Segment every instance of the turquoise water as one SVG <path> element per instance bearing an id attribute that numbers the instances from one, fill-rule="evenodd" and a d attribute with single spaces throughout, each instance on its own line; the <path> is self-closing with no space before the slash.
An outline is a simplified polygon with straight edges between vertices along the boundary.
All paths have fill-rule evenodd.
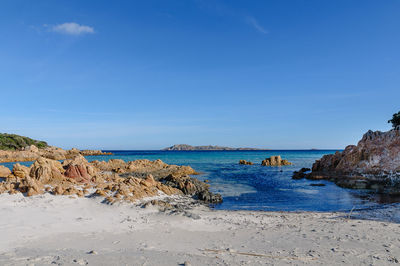
<path id="1" fill-rule="evenodd" d="M 312 211 L 344 211 L 382 206 L 380 196 L 372 195 L 367 191 L 354 190 L 341 188 L 328 181 L 292 180 L 292 172 L 304 167 L 311 167 L 314 161 L 326 154 L 335 153 L 331 150 L 317 150 L 297 151 L 279 150 L 269 151 L 111 151 L 115 154 L 111 158 L 118 158 L 127 161 L 138 159 L 147 159 L 151 160 L 160 159 L 169 164 L 189 165 L 203 174 L 196 177 L 202 180 L 209 180 L 210 188 L 213 192 L 221 193 L 225 202 L 214 206 L 215 209 L 293 211 L 301 210 Z M 273 155 L 280 155 L 294 164 L 292 166 L 274 167 L 265 167 L 260 165 L 262 160 Z M 108 160 L 110 156 L 90 156 L 88 160 Z M 238 165 L 240 159 L 254 162 L 256 165 Z M 310 186 L 317 183 L 326 186 Z"/>
<path id="2" fill-rule="evenodd" d="M 87 160 L 108 160 L 112 158 L 122 159 L 128 161 L 139 159 L 147 159 L 151 160 L 160 159 L 169 164 L 189 165 L 201 173 L 197 178 L 204 180 L 209 180 L 210 188 L 213 192 L 219 193 L 223 196 L 224 202 L 213 207 L 217 209 L 244 210 L 296 211 L 302 210 L 311 211 L 348 211 L 353 208 L 358 209 L 382 207 L 385 200 L 367 191 L 346 189 L 338 187 L 334 184 L 327 181 L 291 180 L 292 172 L 304 167 L 311 167 L 314 161 L 326 154 L 334 153 L 334 151 L 325 150 L 289 151 L 288 150 L 276 151 L 269 150 L 267 151 L 111 151 L 115 154 L 111 156 L 88 156 Z M 260 165 L 262 160 L 273 155 L 280 155 L 294 164 L 292 166 L 274 167 L 265 167 Z M 254 162 L 256 165 L 238 165 L 240 159 Z M 310 186 L 317 183 L 326 186 Z M 2 164 L 12 168 L 11 163 Z"/>

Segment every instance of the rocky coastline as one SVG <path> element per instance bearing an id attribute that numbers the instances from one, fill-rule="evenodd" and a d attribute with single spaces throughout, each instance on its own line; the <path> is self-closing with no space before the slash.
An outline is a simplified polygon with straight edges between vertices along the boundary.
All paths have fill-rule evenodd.
<path id="1" fill-rule="evenodd" d="M 15 163 L 12 170 L 0 165 L 0 177 L 5 179 L 0 184 L 0 193 L 6 193 L 13 194 L 22 193 L 27 196 L 32 196 L 47 193 L 58 195 L 75 195 L 82 197 L 100 196 L 104 198 L 104 202 L 112 204 L 116 202 L 125 201 L 134 203 L 144 198 L 162 195 L 170 196 L 175 195 L 187 196 L 205 203 L 222 203 L 222 197 L 218 194 L 210 193 L 208 184 L 190 176 L 197 174 L 195 170 L 188 166 L 169 165 L 159 160 L 152 161 L 146 160 L 139 160 L 127 162 L 117 159 L 112 159 L 108 161 L 96 161 L 88 162 L 79 150 L 65 151 L 61 149 L 55 149 L 56 153 L 52 155 L 46 151 L 46 157 L 38 157 L 30 167 Z M 24 154 L 28 153 L 36 155 L 40 152 L 31 146 L 31 150 L 19 152 Z M 60 163 L 60 158 L 69 158 Z M 21 158 L 21 156 L 15 156 L 11 158 Z M 96 152 L 90 151 L 90 156 Z"/>
<path id="2" fill-rule="evenodd" d="M 343 151 L 323 156 L 321 159 L 316 161 L 313 165 L 310 173 L 306 173 L 308 169 L 303 169 L 294 173 L 293 179 L 307 178 L 313 180 L 329 180 L 334 182 L 341 187 L 361 189 L 370 189 L 385 193 L 400 193 L 400 126 L 386 132 L 376 131 L 367 131 L 357 145 L 349 145 Z"/>

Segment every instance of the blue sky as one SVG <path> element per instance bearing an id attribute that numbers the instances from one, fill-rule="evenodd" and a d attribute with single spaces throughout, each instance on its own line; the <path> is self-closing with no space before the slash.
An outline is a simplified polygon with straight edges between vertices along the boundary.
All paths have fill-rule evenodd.
<path id="1" fill-rule="evenodd" d="M 0 79 L 1 98 L 0 113 L 1 132 L 15 133 L 46 140 L 52 145 L 64 147 L 115 149 L 157 149 L 174 144 L 245 146 L 276 149 L 340 148 L 356 143 L 367 129 L 388 130 L 387 120 L 400 109 L 400 1 L 339 0 L 335 1 L 306 0 L 260 1 L 181 0 L 171 1 L 36 1 L 2 0 L 0 4 Z"/>

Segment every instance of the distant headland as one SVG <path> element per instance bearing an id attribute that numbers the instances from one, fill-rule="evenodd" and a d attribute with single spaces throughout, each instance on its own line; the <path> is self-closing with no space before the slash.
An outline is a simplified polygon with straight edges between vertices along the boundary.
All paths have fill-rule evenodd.
<path id="1" fill-rule="evenodd" d="M 177 144 L 163 149 L 161 150 L 168 151 L 187 151 L 206 150 L 214 151 L 217 150 L 264 150 L 266 149 L 250 148 L 236 148 L 220 146 L 207 145 L 205 146 L 193 146 L 185 144 Z"/>

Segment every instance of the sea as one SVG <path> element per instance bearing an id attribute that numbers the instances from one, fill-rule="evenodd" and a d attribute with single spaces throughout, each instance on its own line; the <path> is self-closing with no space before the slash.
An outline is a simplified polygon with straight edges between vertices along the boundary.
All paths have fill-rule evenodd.
<path id="1" fill-rule="evenodd" d="M 123 150 L 110 150 L 114 155 L 98 156 L 87 156 L 88 161 L 97 160 L 120 159 L 127 161 L 142 159 L 154 160 L 159 159 L 169 164 L 189 165 L 201 174 L 194 176 L 201 180 L 208 180 L 211 191 L 222 195 L 223 203 L 210 206 L 215 209 L 232 210 L 288 211 L 345 211 L 383 208 L 399 201 L 399 198 L 389 197 L 366 190 L 358 190 L 342 188 L 329 181 L 314 181 L 305 179 L 299 180 L 292 180 L 292 173 L 304 167 L 310 168 L 315 161 L 327 154 L 332 154 L 336 150 L 262 150 L 240 151 L 173 151 L 137 150 L 133 151 Z M 294 164 L 288 166 L 276 167 L 262 166 L 260 161 L 273 155 L 278 155 Z M 242 159 L 253 162 L 255 165 L 241 165 L 237 162 Z M 12 163 L 4 163 L 2 164 L 12 168 Z M 24 162 L 25 166 L 32 163 Z"/>

